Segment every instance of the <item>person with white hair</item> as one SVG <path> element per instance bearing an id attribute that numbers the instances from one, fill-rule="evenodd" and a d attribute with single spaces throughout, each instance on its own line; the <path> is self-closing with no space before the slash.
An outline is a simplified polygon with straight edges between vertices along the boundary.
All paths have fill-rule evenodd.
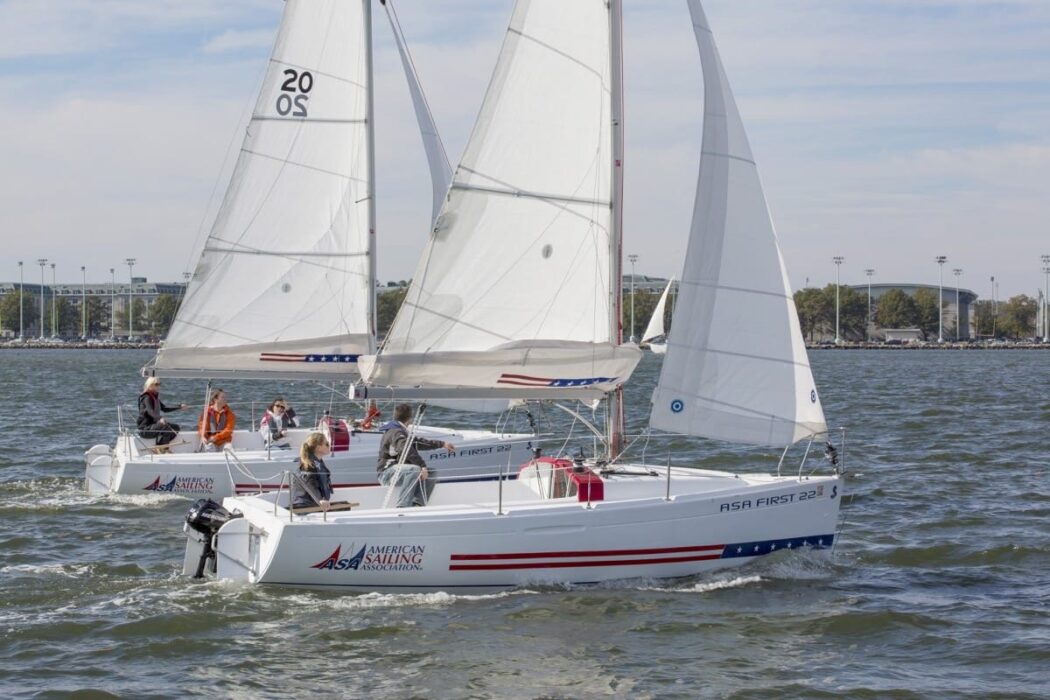
<path id="1" fill-rule="evenodd" d="M 142 393 L 138 396 L 138 403 L 139 413 L 137 421 L 138 434 L 141 438 L 154 439 L 158 447 L 166 446 L 176 437 L 180 429 L 178 424 L 168 422 L 163 416 L 163 413 L 187 409 L 187 404 L 183 403 L 178 406 L 172 407 L 163 404 L 159 397 L 161 382 L 157 377 L 149 377 L 145 382 Z"/>

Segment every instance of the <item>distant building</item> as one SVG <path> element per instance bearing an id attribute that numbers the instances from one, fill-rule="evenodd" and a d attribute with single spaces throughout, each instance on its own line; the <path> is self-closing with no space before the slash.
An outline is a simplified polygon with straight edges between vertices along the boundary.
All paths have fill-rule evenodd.
<path id="1" fill-rule="evenodd" d="M 634 291 L 639 292 L 646 291 L 659 294 L 663 292 L 668 282 L 666 278 L 648 276 L 639 274 L 633 276 Z M 632 275 L 628 273 L 623 275 L 623 292 L 629 294 L 632 288 Z M 678 288 L 676 283 L 675 288 Z"/>
<path id="2" fill-rule="evenodd" d="M 959 338 L 970 339 L 973 313 L 973 305 L 979 296 L 971 290 L 958 288 L 958 305 L 956 305 L 956 287 L 907 283 L 887 284 L 874 284 L 870 286 L 872 301 L 872 314 L 877 309 L 878 299 L 888 291 L 896 289 L 910 296 L 914 296 L 915 292 L 921 289 L 928 289 L 936 294 L 939 290 L 943 291 L 942 301 L 944 305 L 943 318 L 945 340 L 954 340 L 949 330 L 954 330 L 957 319 L 959 323 Z M 849 285 L 849 287 L 867 296 L 869 288 L 868 284 Z"/>
<path id="3" fill-rule="evenodd" d="M 181 282 L 159 283 L 149 283 L 145 277 L 134 277 L 130 283 L 63 283 L 41 285 L 28 282 L 24 283 L 24 293 L 35 297 L 38 304 L 42 292 L 47 304 L 53 296 L 67 301 L 71 306 L 80 311 L 82 299 L 96 297 L 101 298 L 108 308 L 111 303 L 115 306 L 115 313 L 122 319 L 127 316 L 130 300 L 142 300 L 148 310 L 161 295 L 169 295 L 179 299 L 185 292 L 186 284 Z M 0 296 L 19 293 L 19 282 L 0 282 Z M 11 326 L 11 320 L 5 319 L 4 324 L 6 328 Z M 17 335 L 17 319 L 15 319 L 15 327 Z M 138 336 L 141 329 L 135 329 Z"/>

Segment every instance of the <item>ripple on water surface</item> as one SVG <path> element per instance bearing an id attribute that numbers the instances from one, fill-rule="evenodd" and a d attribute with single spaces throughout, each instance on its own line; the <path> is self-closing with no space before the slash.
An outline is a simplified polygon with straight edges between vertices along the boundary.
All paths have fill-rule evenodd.
<path id="1" fill-rule="evenodd" d="M 41 428 L 31 441 L 13 429 L 0 432 L 0 689 L 6 697 L 107 697 L 347 695 L 377 697 L 870 698 L 1045 697 L 1043 669 L 1050 666 L 1050 583 L 1036 572 L 1050 571 L 1050 463 L 1045 438 L 1050 401 L 1032 391 L 1035 379 L 1050 376 L 1050 352 L 814 352 L 811 357 L 830 425 L 846 425 L 844 524 L 834 553 L 783 553 L 739 569 L 673 582 L 629 581 L 589 588 L 538 587 L 489 595 L 419 594 L 350 594 L 259 588 L 227 583 L 192 584 L 178 575 L 184 541 L 179 528 L 189 502 L 173 496 L 93 496 L 83 491 L 83 450 L 113 438 L 117 400 L 133 402 L 142 384 L 137 371 L 150 352 L 3 351 L 0 380 L 11 415 L 33 416 Z M 690 464 L 711 468 L 773 469 L 779 453 L 676 438 L 635 445 L 651 465 Z M 660 360 L 647 355 L 627 389 L 629 433 L 641 432 Z M 318 399 L 315 386 L 245 382 L 227 385 L 236 400 L 265 400 L 280 392 L 295 402 Z M 164 393 L 173 400 L 199 401 L 202 384 L 170 379 Z M 490 415 L 459 416 L 433 408 L 431 418 L 479 428 L 492 425 Z M 590 451 L 590 441 L 580 432 L 566 444 Z"/>

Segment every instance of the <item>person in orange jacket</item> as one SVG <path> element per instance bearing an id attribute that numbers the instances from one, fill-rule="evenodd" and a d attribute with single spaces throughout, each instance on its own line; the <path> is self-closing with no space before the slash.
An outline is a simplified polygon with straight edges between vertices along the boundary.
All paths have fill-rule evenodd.
<path id="1" fill-rule="evenodd" d="M 222 450 L 224 446 L 232 441 L 236 418 L 226 401 L 224 391 L 220 389 L 215 389 L 212 394 L 210 403 L 201 418 L 198 427 L 202 440 L 202 448 L 206 451 L 217 451 Z"/>

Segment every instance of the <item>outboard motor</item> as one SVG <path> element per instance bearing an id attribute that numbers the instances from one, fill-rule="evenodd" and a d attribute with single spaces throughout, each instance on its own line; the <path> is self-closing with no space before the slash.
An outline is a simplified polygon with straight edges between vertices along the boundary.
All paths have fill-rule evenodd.
<path id="1" fill-rule="evenodd" d="M 203 536 L 203 549 L 193 578 L 198 579 L 203 578 L 205 569 L 210 559 L 211 563 L 209 569 L 213 574 L 216 569 L 216 556 L 213 547 L 213 539 L 222 526 L 234 518 L 243 517 L 240 513 L 232 513 L 211 499 L 201 498 L 192 504 L 185 517 L 186 526 L 199 533 Z"/>

